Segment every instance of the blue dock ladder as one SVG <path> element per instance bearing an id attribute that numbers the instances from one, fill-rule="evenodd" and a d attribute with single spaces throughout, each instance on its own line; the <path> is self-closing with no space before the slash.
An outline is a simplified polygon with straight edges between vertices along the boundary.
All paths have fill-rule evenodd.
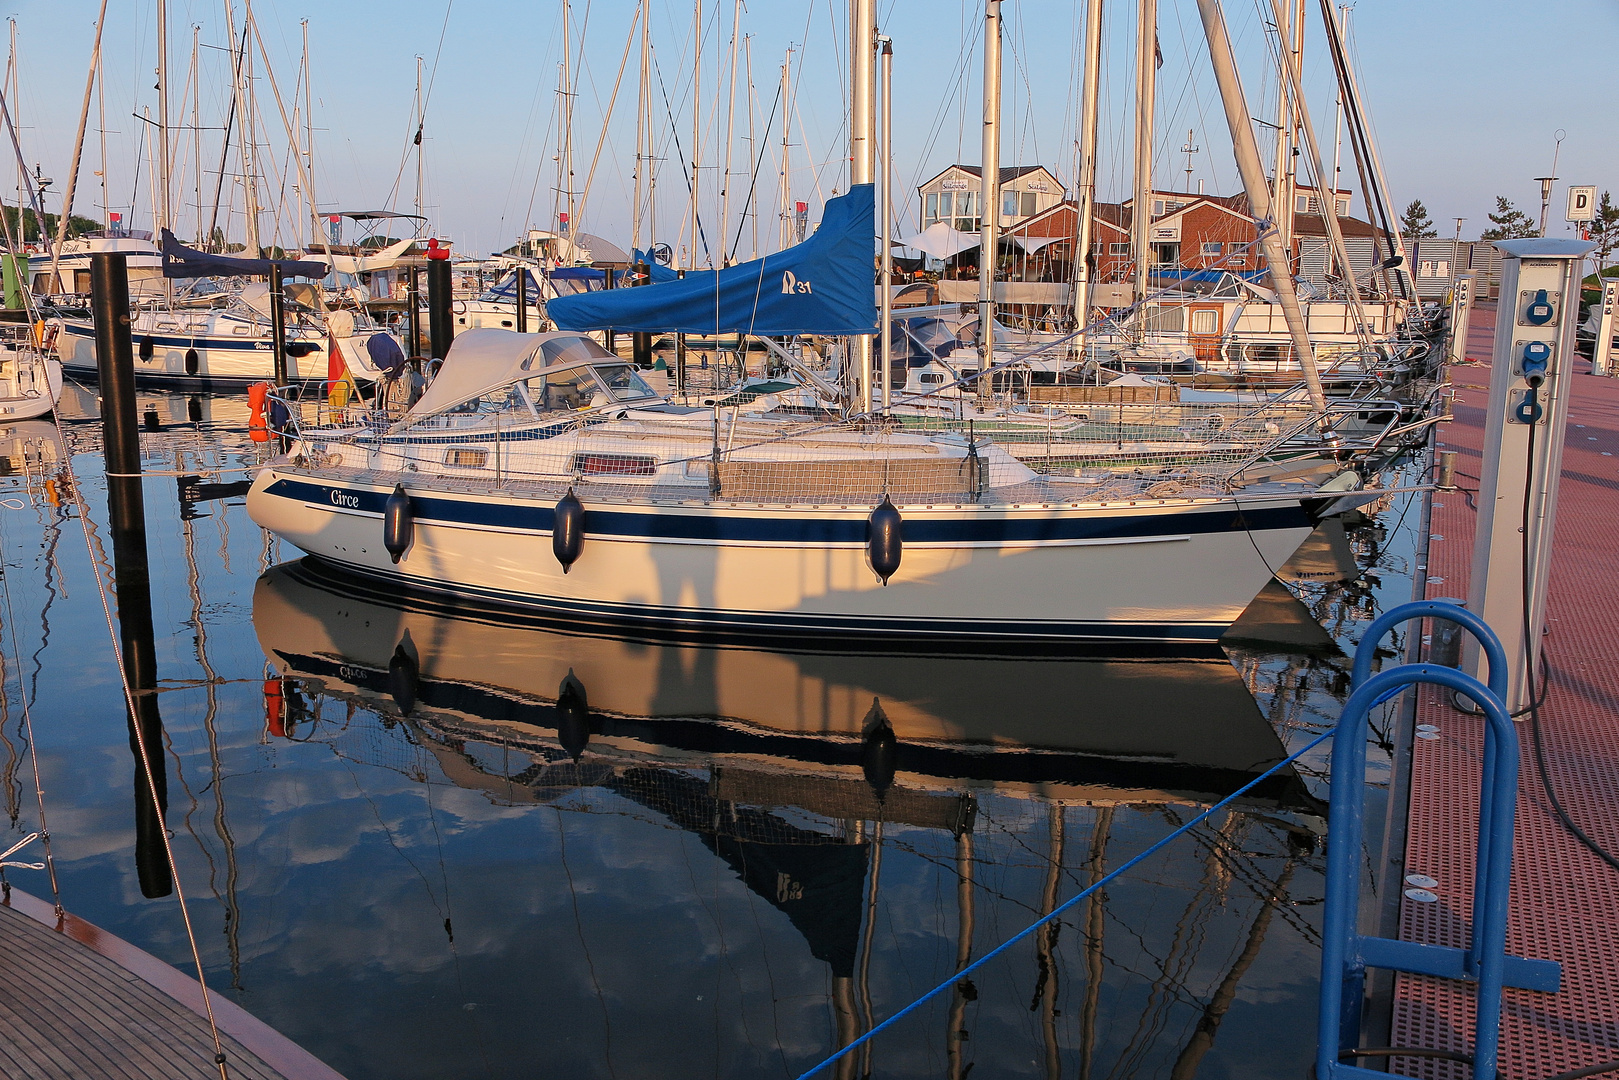
<path id="1" fill-rule="evenodd" d="M 1316 1068 L 1316 1080 L 1387 1080 L 1388 1074 L 1345 1063 L 1358 1053 L 1366 968 L 1372 967 L 1476 983 L 1477 1008 L 1472 1053 L 1472 1076 L 1485 1080 L 1497 1076 L 1503 986 L 1550 992 L 1560 989 L 1560 964 L 1507 955 L 1506 936 L 1519 761 L 1518 740 L 1504 701 L 1507 676 L 1506 656 L 1497 636 L 1477 614 L 1444 601 L 1419 601 L 1396 607 L 1373 622 L 1360 642 L 1353 664 L 1352 688 L 1333 738 L 1321 987 Z M 1411 685 L 1421 683 L 1441 685 L 1464 694 L 1481 707 L 1486 723 L 1470 944 L 1464 949 L 1360 935 L 1358 928 L 1364 821 L 1364 782 L 1369 711 Z M 1427 663 L 1407 664 L 1371 676 L 1372 657 L 1382 636 L 1398 624 L 1426 617 L 1449 619 L 1477 637 L 1488 663 L 1488 687 L 1456 669 Z"/>

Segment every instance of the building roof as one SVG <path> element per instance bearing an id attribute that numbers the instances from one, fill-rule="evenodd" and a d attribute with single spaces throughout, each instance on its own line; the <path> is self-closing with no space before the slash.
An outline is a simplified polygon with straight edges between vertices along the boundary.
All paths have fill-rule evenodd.
<path id="1" fill-rule="evenodd" d="M 1053 171 L 1041 165 L 1019 165 L 1017 166 L 1001 166 L 999 173 L 999 182 L 1004 184 L 1034 172 L 1045 172 L 1055 180 L 1060 180 Z M 925 187 L 951 170 L 960 170 L 977 177 L 982 177 L 981 165 L 957 164 L 949 166 L 919 186 Z"/>

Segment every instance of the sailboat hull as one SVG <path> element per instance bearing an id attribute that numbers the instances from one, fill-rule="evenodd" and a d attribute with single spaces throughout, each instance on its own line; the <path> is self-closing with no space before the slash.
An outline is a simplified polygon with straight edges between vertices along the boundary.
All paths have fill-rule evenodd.
<path id="1" fill-rule="evenodd" d="M 396 565 L 383 545 L 385 504 L 400 477 L 316 472 L 282 459 L 261 472 L 247 498 L 252 519 L 310 554 L 402 585 L 581 619 L 743 632 L 1068 642 L 1207 642 L 1220 636 L 1311 531 L 1312 521 L 1297 496 L 1268 495 L 1110 504 L 900 506 L 904 544 L 900 568 L 884 587 L 867 560 L 867 506 L 823 507 L 595 499 L 584 493 L 584 539 L 580 556 L 566 573 L 551 552 L 553 494 L 442 485 L 410 489 L 413 539 Z"/>
<path id="2" fill-rule="evenodd" d="M 252 384 L 275 379 L 273 346 L 267 336 L 256 334 L 222 336 L 218 334 L 153 331 L 137 324 L 133 332 L 137 349 L 134 359 L 135 380 L 140 385 L 190 389 L 244 389 Z M 62 320 L 56 347 L 66 373 L 82 378 L 96 378 L 98 371 L 93 323 Z M 328 372 L 327 341 L 293 331 L 288 333 L 289 344 L 301 344 L 312 349 L 301 356 L 287 356 L 288 378 L 296 384 L 326 380 Z M 369 385 L 378 375 L 366 352 L 364 335 L 341 339 L 337 344 L 358 385 Z"/>

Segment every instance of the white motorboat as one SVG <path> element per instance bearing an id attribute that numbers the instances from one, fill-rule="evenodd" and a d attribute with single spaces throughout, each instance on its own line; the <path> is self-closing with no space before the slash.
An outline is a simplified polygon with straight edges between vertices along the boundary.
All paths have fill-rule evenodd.
<path id="1" fill-rule="evenodd" d="M 24 420 L 44 416 L 55 408 L 63 389 L 63 367 L 36 338 L 37 329 L 21 324 L 0 324 L 0 421 Z"/>
<path id="2" fill-rule="evenodd" d="M 578 332 L 523 335 L 486 329 L 459 336 L 434 383 L 404 416 L 305 405 L 286 395 L 296 426 L 289 449 L 259 472 L 247 501 L 253 520 L 311 554 L 396 585 L 571 616 L 709 630 L 1082 642 L 1205 641 L 1218 637 L 1310 532 L 1319 514 L 1371 498 L 1348 471 L 1327 482 L 1250 482 L 1226 459 L 1141 461 L 1132 475 L 1041 477 L 993 443 L 958 432 L 910 433 L 882 423 L 817 422 L 734 407 L 681 407 L 655 395 L 627 365 Z"/>
<path id="3" fill-rule="evenodd" d="M 133 313 L 131 331 L 135 347 L 134 375 L 138 383 L 189 389 L 239 389 L 275 378 L 275 367 L 268 290 L 263 283 L 249 283 L 239 291 L 198 298 L 196 304 L 148 304 Z M 308 287 L 311 304 L 288 303 L 286 329 L 288 379 L 301 383 L 327 379 L 330 347 L 335 346 L 358 385 L 366 385 L 381 375 L 369 352 L 369 339 L 389 332 L 348 311 L 316 312 L 314 288 Z M 88 318 L 57 318 L 49 321 L 62 366 L 71 374 L 94 378 L 97 372 L 94 323 Z"/>

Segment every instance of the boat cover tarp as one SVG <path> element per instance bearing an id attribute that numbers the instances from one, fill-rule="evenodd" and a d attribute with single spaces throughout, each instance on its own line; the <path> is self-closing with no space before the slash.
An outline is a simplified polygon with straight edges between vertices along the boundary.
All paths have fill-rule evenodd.
<path id="1" fill-rule="evenodd" d="M 285 276 L 321 279 L 327 275 L 328 267 L 324 262 L 305 260 L 248 259 L 207 253 L 181 244 L 169 230 L 165 229 L 161 233 L 163 272 L 164 278 L 184 278 L 238 276 L 259 276 L 269 274 L 272 266 L 279 265 Z"/>
<path id="2" fill-rule="evenodd" d="M 670 331 L 706 334 L 736 332 L 759 335 L 826 334 L 868 334 L 876 331 L 877 313 L 874 291 L 874 198 L 872 185 L 856 185 L 847 195 L 828 201 L 820 228 L 802 243 L 764 258 L 717 270 L 689 271 L 684 279 L 635 288 L 597 292 L 561 298 L 548 303 L 547 313 L 558 328 L 571 330 Z"/>
<path id="3" fill-rule="evenodd" d="M 464 331 L 456 336 L 441 368 L 419 400 L 397 427 L 446 409 L 515 380 L 522 375 L 522 363 L 530 357 L 544 338 L 559 335 L 519 334 L 505 329 L 482 328 Z"/>
<path id="4" fill-rule="evenodd" d="M 1267 275 L 1268 270 L 1260 270 L 1244 273 L 1220 269 L 1153 269 L 1152 277 L 1189 283 L 1217 284 L 1223 282 L 1228 275 L 1252 282 L 1259 281 Z"/>
<path id="5" fill-rule="evenodd" d="M 645 262 L 648 266 L 650 276 L 654 284 L 679 279 L 679 275 L 677 271 L 657 261 L 650 250 L 633 249 L 633 262 Z"/>

